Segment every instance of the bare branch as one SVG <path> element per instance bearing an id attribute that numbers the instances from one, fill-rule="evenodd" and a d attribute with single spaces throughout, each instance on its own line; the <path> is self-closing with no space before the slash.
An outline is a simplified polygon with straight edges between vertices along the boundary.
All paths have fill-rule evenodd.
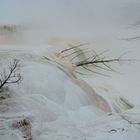
<path id="1" fill-rule="evenodd" d="M 77 50 L 79 51 L 75 51 L 71 53 L 64 56 L 63 57 L 63 58 L 68 57 L 75 54 L 80 52 L 81 50 Z M 83 50 L 87 50 L 87 48 L 83 49 Z"/>
<path id="2" fill-rule="evenodd" d="M 75 65 L 78 66 L 83 66 L 91 64 L 102 63 L 103 65 L 103 63 L 116 62 L 120 61 L 120 59 L 108 59 L 106 60 L 96 60 L 92 61 L 80 62 L 77 64 Z"/>
<path id="3" fill-rule="evenodd" d="M 139 35 L 137 36 L 136 36 L 128 38 L 124 38 L 121 40 L 130 41 L 136 40 L 140 39 L 140 35 Z"/>
<path id="4" fill-rule="evenodd" d="M 18 71 L 20 67 L 19 60 L 15 59 L 10 63 L 10 65 L 7 71 L 4 69 L 2 73 L 1 71 L 0 78 L 0 89 L 4 87 L 6 85 L 10 84 L 19 83 L 20 79 L 21 81 L 21 76 L 19 72 Z"/>
<path id="5" fill-rule="evenodd" d="M 60 53 L 63 53 L 73 49 L 77 47 L 80 47 L 86 45 L 87 43 L 83 44 L 81 44 L 74 46 L 72 45 L 68 45 L 72 47 L 69 48 L 61 51 Z"/>
<path id="6" fill-rule="evenodd" d="M 59 54 L 61 55 L 61 57 L 65 62 L 65 59 L 71 63 L 73 68 L 73 72 L 75 72 L 84 75 L 88 75 L 90 73 L 95 73 L 100 75 L 109 76 L 103 73 L 106 72 L 114 72 L 119 73 L 119 72 L 113 69 L 110 64 L 115 63 L 121 64 L 119 63 L 121 62 L 125 62 L 138 61 L 140 60 L 129 59 L 125 59 L 121 58 L 127 53 L 123 53 L 120 57 L 114 58 L 109 58 L 103 55 L 109 50 L 106 50 L 100 53 L 96 53 L 94 50 L 90 50 L 86 48 L 79 48 L 86 44 L 80 44 L 76 46 L 72 46 L 71 44 L 71 47 L 61 51 Z M 49 60 L 48 58 L 44 57 L 45 58 L 48 60 Z M 85 70 L 82 72 L 80 71 Z M 80 70 L 78 69 L 79 67 L 80 69 Z M 84 73 L 85 71 L 86 73 L 86 74 Z M 52 59 L 51 61 L 53 61 Z"/>
<path id="7" fill-rule="evenodd" d="M 84 66 L 82 66 L 84 69 L 90 72 L 101 75 L 109 77 L 110 76 L 96 71 L 94 69 L 94 71 Z"/>

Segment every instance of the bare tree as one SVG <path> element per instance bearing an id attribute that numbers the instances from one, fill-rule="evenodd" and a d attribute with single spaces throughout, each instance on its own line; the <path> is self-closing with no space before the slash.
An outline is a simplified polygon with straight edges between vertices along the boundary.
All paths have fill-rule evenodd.
<path id="1" fill-rule="evenodd" d="M 10 63 L 8 68 L 3 70 L 0 74 L 0 89 L 1 89 L 5 86 L 11 84 L 19 83 L 21 79 L 21 76 L 19 72 L 20 64 L 19 65 L 19 60 L 15 59 L 14 60 L 13 59 L 11 63 Z"/>
<path id="2" fill-rule="evenodd" d="M 93 73 L 102 75 L 106 76 L 110 76 L 103 73 L 109 71 L 115 72 L 119 73 L 111 67 L 110 64 L 114 63 L 118 63 L 134 61 L 135 60 L 129 59 L 125 59 L 121 58 L 123 57 L 125 53 L 116 58 L 106 58 L 108 57 L 104 56 L 104 53 L 106 53 L 106 51 L 104 51 L 100 53 L 96 53 L 95 51 L 84 48 L 80 48 L 85 45 L 87 44 L 79 44 L 74 46 L 72 45 L 71 44 L 69 48 L 63 50 L 58 53 L 60 57 L 61 58 L 65 60 L 66 59 L 71 63 L 74 68 L 73 71 L 80 74 L 85 75 L 91 74 Z M 45 59 L 49 60 L 51 60 L 46 57 L 44 57 Z"/>

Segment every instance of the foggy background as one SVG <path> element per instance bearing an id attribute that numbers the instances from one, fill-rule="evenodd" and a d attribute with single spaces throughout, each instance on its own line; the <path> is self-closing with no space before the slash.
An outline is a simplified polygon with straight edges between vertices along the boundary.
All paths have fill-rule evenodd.
<path id="1" fill-rule="evenodd" d="M 29 29 L 25 31 L 24 37 L 28 40 L 31 40 L 37 47 L 41 47 L 41 44 L 48 44 L 58 46 L 62 43 L 67 42 L 64 44 L 70 43 L 80 42 L 84 43 L 87 42 L 92 44 L 93 48 L 98 51 L 103 51 L 109 49 L 111 55 L 115 56 L 121 54 L 125 52 L 131 52 L 126 56 L 129 58 L 140 59 L 140 51 L 139 47 L 140 39 L 128 41 L 122 39 L 138 36 L 140 35 L 140 28 L 136 25 L 140 20 L 140 0 L 76 0 L 0 0 L 0 24 L 2 25 L 6 24 L 21 25 L 27 26 Z M 126 96 L 137 103 L 139 103 L 140 80 L 140 76 L 139 72 L 140 68 L 140 63 L 134 63 L 134 64 L 123 66 L 121 71 L 124 75 L 114 75 L 113 78 L 104 79 L 100 84 L 109 83 L 120 93 Z"/>
<path id="2" fill-rule="evenodd" d="M 0 24 L 24 24 L 33 26 L 40 26 L 41 28 L 45 27 L 49 33 L 73 35 L 82 36 L 95 36 L 95 33 L 103 32 L 107 34 L 106 32 L 110 29 L 117 30 L 124 30 L 128 26 L 137 22 L 140 18 L 140 4 L 139 0 L 103 0 L 105 1 L 99 0 L 38 0 L 0 0 Z"/>

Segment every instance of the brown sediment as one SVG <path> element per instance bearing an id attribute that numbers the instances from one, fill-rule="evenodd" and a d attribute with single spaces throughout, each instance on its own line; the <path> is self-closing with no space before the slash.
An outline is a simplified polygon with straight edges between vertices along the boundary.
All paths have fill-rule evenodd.
<path id="1" fill-rule="evenodd" d="M 111 109 L 109 105 L 105 99 L 94 92 L 96 91 L 92 90 L 94 89 L 89 86 L 91 85 L 88 85 L 85 81 L 77 79 L 71 77 L 72 81 L 77 85 L 88 95 L 89 99 L 89 104 L 96 106 L 96 107 L 101 109 L 102 111 L 107 112 L 111 112 Z"/>
<path id="2" fill-rule="evenodd" d="M 18 129 L 22 134 L 22 137 L 26 139 L 24 140 L 33 140 L 32 135 L 32 125 L 29 119 L 25 118 L 26 119 L 18 120 L 14 121 L 12 125 L 12 126 L 14 129 Z"/>

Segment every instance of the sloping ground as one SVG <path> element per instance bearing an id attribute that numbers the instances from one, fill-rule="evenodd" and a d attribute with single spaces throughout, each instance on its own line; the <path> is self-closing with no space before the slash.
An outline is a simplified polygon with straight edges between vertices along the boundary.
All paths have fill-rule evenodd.
<path id="1" fill-rule="evenodd" d="M 91 114 L 92 111 L 88 112 L 89 111 L 84 111 L 84 109 L 81 109 L 82 110 L 75 114 L 75 116 L 83 116 L 84 119 L 75 118 L 75 121 L 63 118 L 54 122 L 45 124 L 46 129 L 43 130 L 44 134 L 40 137 L 44 140 L 45 140 L 45 138 L 49 139 L 53 139 L 52 138 L 56 140 L 60 139 L 67 140 L 65 139 L 72 140 L 96 140 L 107 140 L 105 139 L 114 140 L 120 139 L 123 140 L 129 140 L 138 139 L 140 135 L 139 134 L 139 125 L 132 125 L 130 124 L 126 121 L 121 118 L 117 115 L 109 116 L 106 115 L 95 119 L 95 115 L 93 120 L 92 116 L 93 117 Z M 85 115 L 85 113 L 89 113 L 90 115 L 90 119 Z M 89 110 L 88 108 L 85 110 Z M 83 110 L 83 113 L 81 113 L 82 111 Z"/>
<path id="2" fill-rule="evenodd" d="M 21 74 L 23 78 L 19 85 L 11 85 L 1 93 L 0 97 L 0 139 L 7 140 L 53 140 L 61 140 L 59 139 L 68 140 L 104 140 L 108 139 L 115 140 L 113 139 L 131 140 L 136 139 L 140 137 L 139 133 L 140 129 L 139 123 L 140 121 L 139 117 L 140 113 L 137 109 L 133 109 L 129 111 L 122 110 L 118 113 L 112 113 L 111 108 L 112 109 L 110 98 L 106 97 L 107 101 L 92 89 L 91 93 L 91 86 L 85 86 L 89 84 L 81 84 L 84 82 L 77 79 L 76 83 L 74 78 L 70 77 L 63 71 L 53 64 L 51 64 L 42 59 L 42 54 L 37 54 L 32 52 L 20 51 L 4 51 L 0 53 L 0 62 L 2 67 L 8 65 L 10 60 L 15 58 L 20 59 L 21 67 Z M 104 108 L 100 105 L 101 103 Z"/>

